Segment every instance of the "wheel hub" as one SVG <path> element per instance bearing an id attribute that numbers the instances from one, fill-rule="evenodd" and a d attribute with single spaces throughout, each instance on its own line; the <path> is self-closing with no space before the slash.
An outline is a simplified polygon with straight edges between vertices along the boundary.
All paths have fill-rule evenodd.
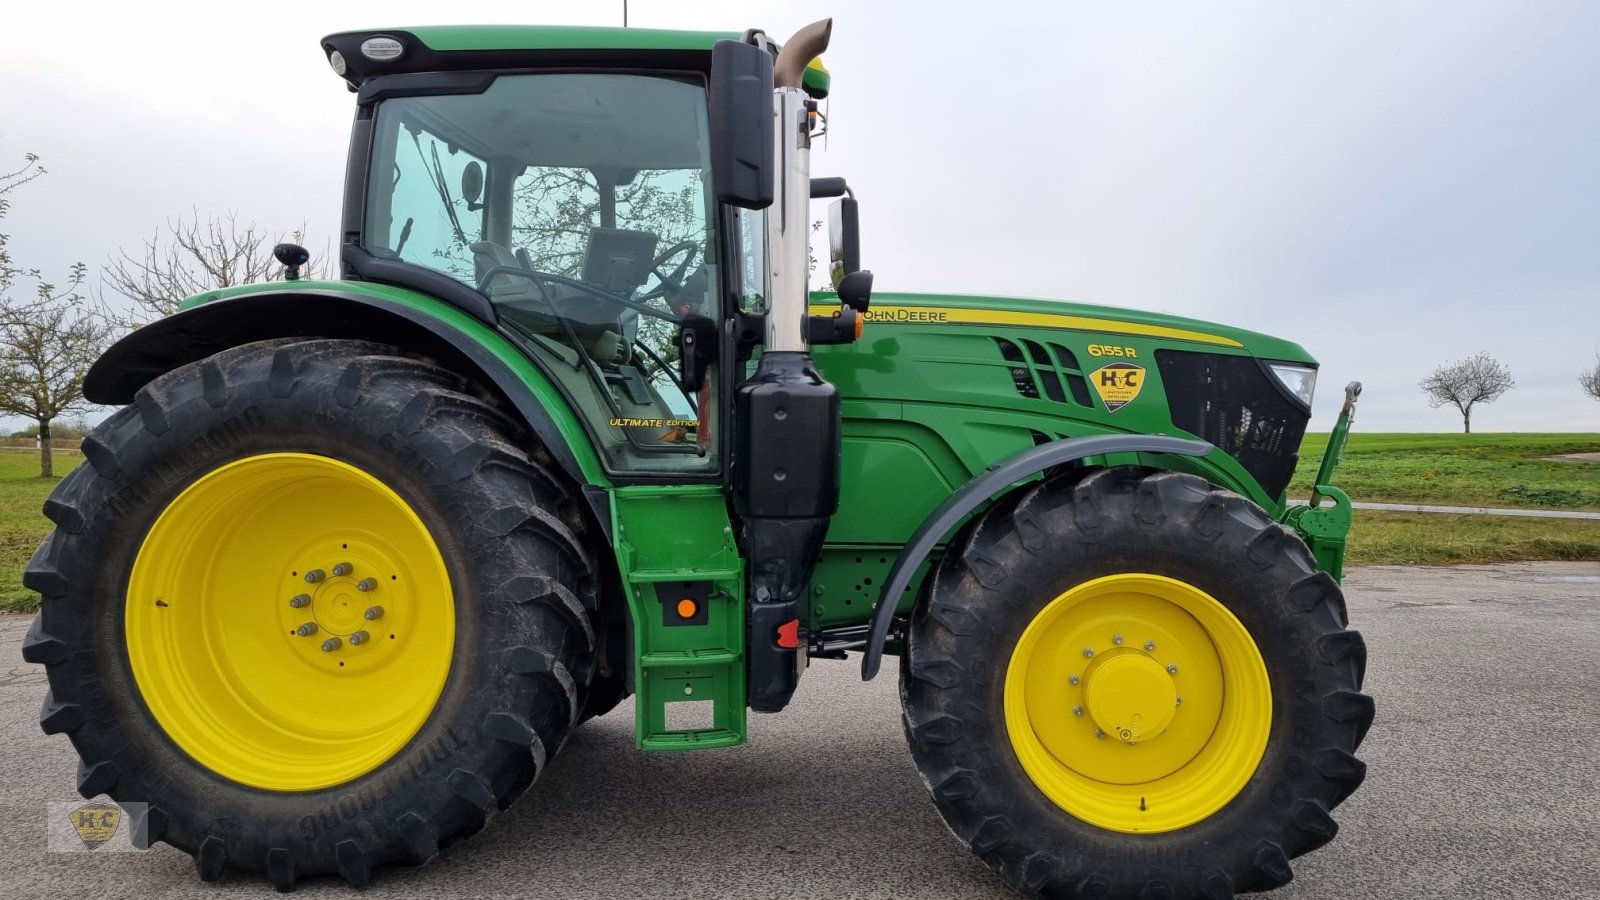
<path id="1" fill-rule="evenodd" d="M 319 588 L 313 599 L 313 610 L 318 623 L 324 630 L 346 637 L 360 628 L 364 621 L 360 615 L 362 606 L 349 578 L 330 580 Z"/>
<path id="2" fill-rule="evenodd" d="M 352 674 L 379 666 L 399 644 L 401 623 L 407 621 L 408 585 L 398 574 L 399 564 L 380 547 L 368 545 L 356 534 L 327 534 L 293 555 L 282 566 L 283 592 L 295 592 L 284 605 L 279 624 L 289 623 L 286 635 L 294 653 L 313 665 Z M 385 619 L 386 608 L 384 604 L 397 612 Z M 339 561 L 329 565 L 328 555 L 336 555 Z"/>
<path id="3" fill-rule="evenodd" d="M 1177 710 L 1177 692 L 1173 678 L 1161 664 L 1147 654 L 1137 651 L 1119 651 L 1114 657 L 1108 654 L 1097 658 L 1083 678 L 1084 705 L 1095 725 L 1109 735 L 1131 744 L 1158 738 L 1165 732 Z"/>

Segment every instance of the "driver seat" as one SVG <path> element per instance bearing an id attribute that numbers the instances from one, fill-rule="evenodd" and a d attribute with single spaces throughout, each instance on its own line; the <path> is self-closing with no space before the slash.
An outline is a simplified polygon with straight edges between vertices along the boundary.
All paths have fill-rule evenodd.
<path id="1" fill-rule="evenodd" d="M 543 299 L 538 286 L 532 279 L 501 273 L 492 277 L 484 287 L 486 293 L 493 302 L 512 303 L 521 301 L 538 302 Z M 493 241 L 479 241 L 470 244 L 469 249 L 473 252 L 476 280 L 482 285 L 484 275 L 497 266 L 520 270 L 528 268 L 510 249 Z"/>

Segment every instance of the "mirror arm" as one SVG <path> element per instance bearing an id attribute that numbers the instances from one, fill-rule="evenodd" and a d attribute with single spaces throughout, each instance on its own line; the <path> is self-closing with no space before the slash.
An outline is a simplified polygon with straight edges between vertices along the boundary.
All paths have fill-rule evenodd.
<path id="1" fill-rule="evenodd" d="M 847 195 L 854 199 L 854 194 L 843 177 L 811 177 L 809 191 L 812 199 L 821 199 L 836 198 Z"/>

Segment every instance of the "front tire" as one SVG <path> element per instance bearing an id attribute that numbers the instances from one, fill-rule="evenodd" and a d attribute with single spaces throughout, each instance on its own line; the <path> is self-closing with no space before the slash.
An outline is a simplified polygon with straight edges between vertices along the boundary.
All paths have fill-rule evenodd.
<path id="1" fill-rule="evenodd" d="M 45 597 L 23 655 L 46 666 L 50 685 L 40 723 L 47 733 L 67 733 L 81 757 L 78 790 L 132 805 L 135 843 L 166 842 L 195 856 L 201 878 L 216 879 L 227 867 L 264 872 L 281 891 L 308 875 L 337 873 L 356 886 L 389 862 L 424 863 L 446 844 L 476 831 L 528 788 L 574 727 L 593 667 L 595 581 L 579 509 L 564 484 L 527 453 L 527 437 L 458 375 L 384 347 L 347 341 L 302 340 L 249 344 L 157 378 L 84 441 L 85 463 L 65 479 L 45 506 L 56 527 L 29 563 L 24 581 Z"/>
<path id="2" fill-rule="evenodd" d="M 1327 843 L 1338 829 L 1329 813 L 1361 783 L 1365 768 L 1353 755 L 1372 721 L 1372 701 L 1360 692 L 1366 653 L 1360 634 L 1347 630 L 1343 599 L 1333 579 L 1316 571 L 1304 544 L 1243 498 L 1188 475 L 1119 469 L 1043 482 L 1001 502 L 953 545 L 912 617 L 901 673 L 905 725 L 914 759 L 951 830 L 1013 887 L 1025 893 L 1072 897 L 1221 897 L 1279 886 L 1291 880 L 1290 859 Z"/>

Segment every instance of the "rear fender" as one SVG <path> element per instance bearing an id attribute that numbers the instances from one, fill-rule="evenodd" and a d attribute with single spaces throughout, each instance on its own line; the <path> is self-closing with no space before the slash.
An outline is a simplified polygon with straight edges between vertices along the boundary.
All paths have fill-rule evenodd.
<path id="1" fill-rule="evenodd" d="M 115 406 L 133 402 L 137 391 L 160 375 L 229 348 L 258 341 L 288 337 L 360 339 L 390 344 L 434 359 L 499 394 L 506 408 L 515 411 L 571 479 L 594 501 L 592 486 L 610 486 L 585 430 L 558 389 L 514 345 L 482 321 L 454 307 L 413 292 L 375 291 L 323 282 L 315 286 L 257 289 L 197 305 L 138 329 L 112 346 L 88 372 L 83 389 L 87 400 Z M 609 525 L 609 514 L 596 517 Z"/>

